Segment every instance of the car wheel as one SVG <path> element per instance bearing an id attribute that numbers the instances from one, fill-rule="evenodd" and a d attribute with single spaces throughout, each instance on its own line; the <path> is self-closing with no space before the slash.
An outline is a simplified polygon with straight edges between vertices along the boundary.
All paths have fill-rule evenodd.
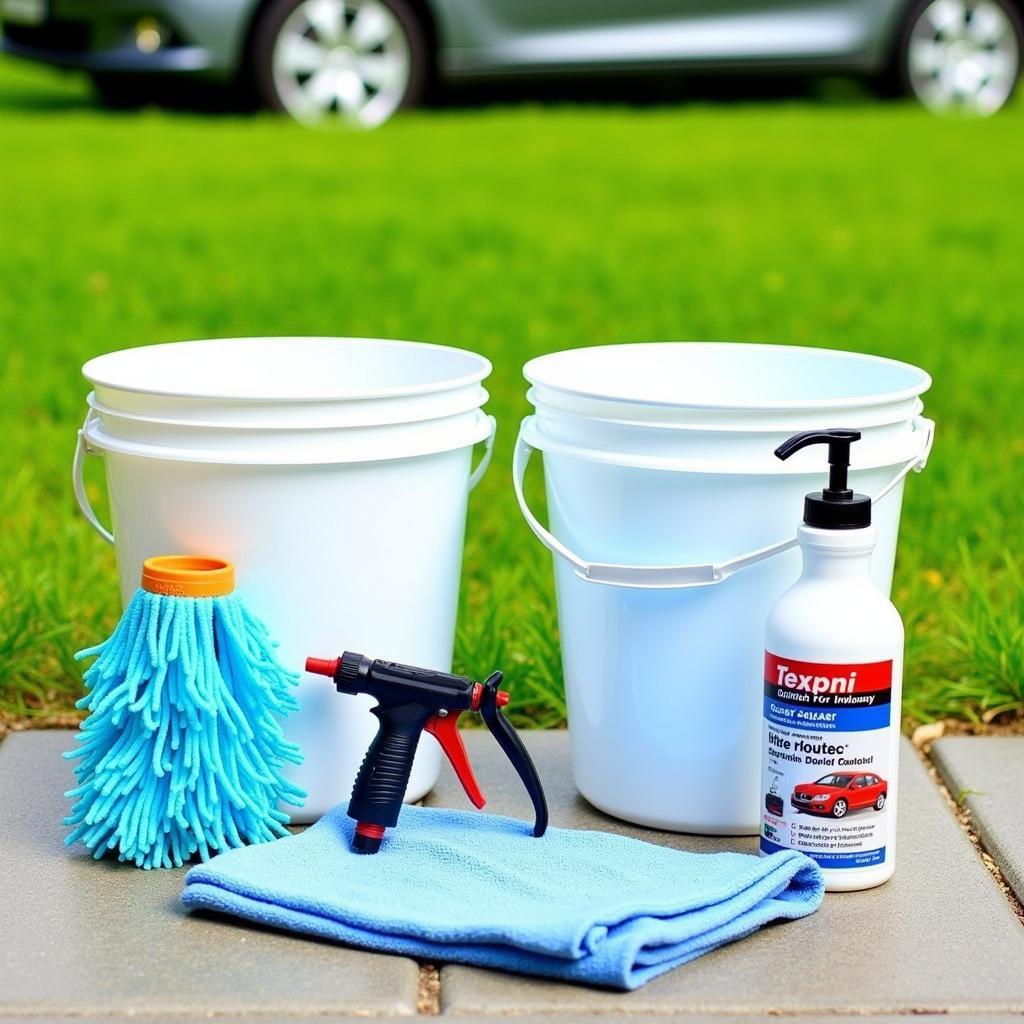
<path id="1" fill-rule="evenodd" d="M 390 118 L 399 108 L 414 105 L 424 95 L 430 61 L 425 31 L 404 0 L 274 0 L 264 13 L 253 37 L 252 66 L 259 93 L 270 108 L 285 112 L 302 122 L 339 121 L 372 128 Z"/>
<path id="2" fill-rule="evenodd" d="M 1005 0 L 920 0 L 912 10 L 903 31 L 899 49 L 900 69 L 903 85 L 926 107 L 936 112 L 990 115 L 1002 108 L 1012 95 L 1021 70 L 1021 56 L 1024 49 L 1024 32 L 1018 12 Z"/>
<path id="3" fill-rule="evenodd" d="M 880 793 L 875 802 L 874 806 L 877 811 L 882 811 L 885 805 L 886 801 L 886 794 Z"/>
<path id="4" fill-rule="evenodd" d="M 834 803 L 831 814 L 835 818 L 840 818 L 844 817 L 848 809 L 847 801 L 840 799 Z"/>

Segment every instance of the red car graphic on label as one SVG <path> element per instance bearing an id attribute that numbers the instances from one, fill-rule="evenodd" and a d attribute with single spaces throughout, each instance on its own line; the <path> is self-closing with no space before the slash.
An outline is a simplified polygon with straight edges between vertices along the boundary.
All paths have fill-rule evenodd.
<path id="1" fill-rule="evenodd" d="M 815 782 L 798 784 L 794 789 L 790 802 L 795 809 L 809 813 L 826 814 L 838 819 L 844 817 L 849 811 L 871 807 L 880 812 L 884 808 L 887 797 L 887 782 L 876 774 L 866 773 L 837 773 L 824 776 Z"/>

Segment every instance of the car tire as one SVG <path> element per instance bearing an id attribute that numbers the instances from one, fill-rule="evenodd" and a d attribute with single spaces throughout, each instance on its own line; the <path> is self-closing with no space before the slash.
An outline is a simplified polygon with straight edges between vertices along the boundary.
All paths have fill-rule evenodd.
<path id="1" fill-rule="evenodd" d="M 1024 23 L 1012 0 L 918 0 L 909 11 L 898 40 L 896 60 L 896 77 L 902 93 L 916 97 L 925 107 L 940 113 L 960 113 L 984 116 L 996 113 L 1010 101 L 1021 73 L 1024 54 Z"/>
<path id="2" fill-rule="evenodd" d="M 331 0 L 271 0 L 255 28 L 250 53 L 251 72 L 257 92 L 266 106 L 307 123 L 339 121 L 372 128 L 389 119 L 398 109 L 417 105 L 425 94 L 431 73 L 432 53 L 424 27 L 405 0 L 352 0 L 334 6 Z M 340 22 L 335 22 L 331 12 L 339 12 Z"/>
<path id="3" fill-rule="evenodd" d="M 831 813 L 832 817 L 837 819 L 842 818 L 846 815 L 848 808 L 847 801 L 840 799 L 834 803 Z"/>
<path id="4" fill-rule="evenodd" d="M 886 802 L 886 794 L 881 792 L 875 802 L 874 807 L 876 811 L 881 811 L 884 809 Z"/>

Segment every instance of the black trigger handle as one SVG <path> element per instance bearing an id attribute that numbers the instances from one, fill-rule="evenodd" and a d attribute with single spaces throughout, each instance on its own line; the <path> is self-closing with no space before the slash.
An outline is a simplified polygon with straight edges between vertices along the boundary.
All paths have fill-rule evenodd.
<path id="1" fill-rule="evenodd" d="M 527 750 L 517 733 L 501 712 L 497 700 L 498 691 L 503 675 L 499 670 L 490 675 L 484 683 L 479 712 L 493 735 L 518 773 L 525 786 L 533 804 L 535 814 L 534 837 L 543 836 L 548 824 L 548 809 L 545 795 L 539 775 Z"/>

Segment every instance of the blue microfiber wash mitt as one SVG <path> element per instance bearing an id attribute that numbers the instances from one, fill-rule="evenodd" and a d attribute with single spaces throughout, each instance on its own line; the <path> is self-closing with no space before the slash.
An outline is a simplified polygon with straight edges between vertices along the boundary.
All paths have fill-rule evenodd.
<path id="1" fill-rule="evenodd" d="M 188 871 L 182 901 L 187 907 L 230 914 L 261 924 L 435 962 L 455 962 L 623 989 L 635 989 L 658 975 L 751 932 L 772 920 L 804 917 L 819 907 L 824 892 L 820 868 L 803 855 L 789 850 L 762 857 L 734 853 L 692 854 L 601 832 L 552 829 L 536 840 L 521 821 L 481 814 L 406 806 L 384 850 L 372 857 L 351 852 L 354 824 L 340 805 L 305 832 L 261 847 L 228 852 Z"/>
<path id="2" fill-rule="evenodd" d="M 278 803 L 300 805 L 306 794 L 281 775 L 283 764 L 302 762 L 297 745 L 285 741 L 279 718 L 299 707 L 292 691 L 299 677 L 278 664 L 266 627 L 246 610 L 234 590 L 234 568 L 223 560 L 166 555 L 145 561 L 141 585 L 109 640 L 78 653 L 77 658 L 97 657 L 84 676 L 88 693 L 75 706 L 89 710 L 76 738 L 81 746 L 64 757 L 81 759 L 75 770 L 79 784 L 66 794 L 76 802 L 65 824 L 74 827 L 65 843 L 83 842 L 98 858 L 110 851 L 142 868 L 180 866 L 197 854 L 204 860 L 221 850 L 284 836 L 289 818 Z"/>

